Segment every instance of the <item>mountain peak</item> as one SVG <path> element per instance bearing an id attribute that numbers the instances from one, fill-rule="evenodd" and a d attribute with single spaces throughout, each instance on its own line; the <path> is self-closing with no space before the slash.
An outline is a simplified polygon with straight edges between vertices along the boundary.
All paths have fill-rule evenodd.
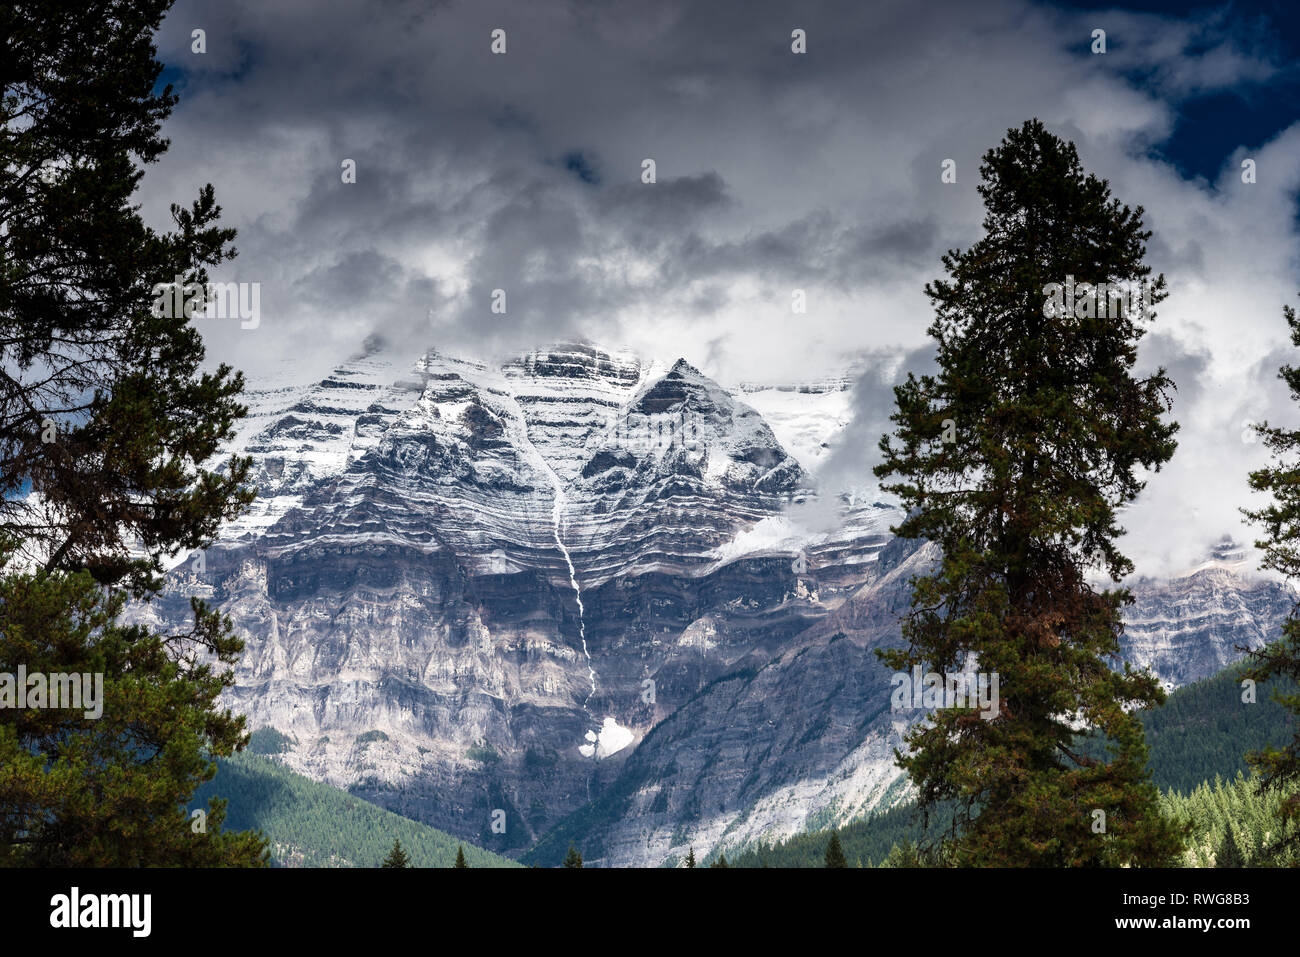
<path id="1" fill-rule="evenodd" d="M 1226 534 L 1210 548 L 1210 558 L 1218 561 L 1233 563 L 1243 561 L 1247 558 L 1247 549 L 1235 540 L 1231 535 Z"/>
<path id="2" fill-rule="evenodd" d="M 503 364 L 508 374 L 537 379 L 569 380 L 595 382 L 604 381 L 621 388 L 630 388 L 636 385 L 642 374 L 642 364 L 639 357 L 629 352 L 605 349 L 587 342 L 570 342 L 557 344 L 523 354 Z"/>
<path id="3" fill-rule="evenodd" d="M 1209 546 L 1197 563 L 1184 571 L 1171 575 L 1173 579 L 1185 578 L 1209 570 L 1221 570 L 1236 574 L 1249 574 L 1254 564 L 1252 550 L 1239 542 L 1229 534 L 1224 534 L 1218 541 Z"/>
<path id="4" fill-rule="evenodd" d="M 683 358 L 679 358 L 667 373 L 651 383 L 629 410 L 639 414 L 654 414 L 668 412 L 679 412 L 688 408 L 694 411 L 705 412 L 724 407 L 730 407 L 734 401 L 724 389 L 689 363 Z M 734 403 L 742 408 L 749 409 L 739 403 Z"/>

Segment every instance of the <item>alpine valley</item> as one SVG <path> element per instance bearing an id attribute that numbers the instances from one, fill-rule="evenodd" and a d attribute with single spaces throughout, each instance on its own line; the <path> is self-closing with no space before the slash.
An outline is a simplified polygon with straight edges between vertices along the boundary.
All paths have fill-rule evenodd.
<path id="1" fill-rule="evenodd" d="M 590 866 L 658 866 L 697 853 L 735 852 L 886 809 L 908 798 L 892 756 L 907 720 L 890 709 L 890 676 L 873 651 L 900 641 L 898 615 L 908 606 L 908 580 L 931 561 L 928 547 L 889 535 L 900 513 L 868 492 L 818 502 L 816 471 L 851 416 L 853 375 L 813 383 L 718 385 L 684 359 L 660 363 L 583 344 L 561 346 L 493 364 L 431 352 L 413 359 L 371 339 L 359 355 L 312 385 L 258 388 L 234 450 L 253 457 L 258 500 L 210 549 L 174 567 L 163 595 L 133 612 L 137 619 L 172 628 L 187 620 L 190 594 L 205 597 L 228 613 L 248 644 L 226 704 L 286 742 L 279 757 L 290 769 L 496 852 L 542 864 L 557 864 L 572 839 Z M 1126 660 L 1152 669 L 1169 689 L 1207 678 L 1274 633 L 1296 599 L 1288 587 L 1252 574 L 1245 554 L 1226 541 L 1181 577 L 1136 581 L 1124 639 Z"/>

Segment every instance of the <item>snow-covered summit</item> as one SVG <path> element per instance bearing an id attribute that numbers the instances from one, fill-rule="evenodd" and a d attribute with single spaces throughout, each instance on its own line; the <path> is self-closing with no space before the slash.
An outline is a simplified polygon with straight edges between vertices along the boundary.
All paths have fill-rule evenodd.
<path id="1" fill-rule="evenodd" d="M 250 415 L 231 451 L 251 456 L 258 497 L 252 511 L 226 530 L 224 541 L 264 539 L 268 547 L 287 547 L 329 533 L 390 538 L 425 547 L 449 548 L 473 564 L 487 563 L 503 569 L 556 563 L 553 525 L 556 510 L 579 577 L 603 580 L 634 567 L 709 565 L 714 550 L 751 525 L 781 512 L 809 484 L 802 465 L 783 446 L 763 416 L 681 358 L 671 365 L 583 343 L 557 345 L 494 363 L 430 351 L 406 358 L 373 340 L 358 354 L 316 382 L 256 389 L 247 397 Z"/>

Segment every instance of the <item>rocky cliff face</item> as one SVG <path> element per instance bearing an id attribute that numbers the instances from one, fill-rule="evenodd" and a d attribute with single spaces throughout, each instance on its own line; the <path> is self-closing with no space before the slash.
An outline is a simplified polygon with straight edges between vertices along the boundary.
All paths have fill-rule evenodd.
<path id="1" fill-rule="evenodd" d="M 548 826 L 597 794 L 645 731 L 745 655 L 772 652 L 863 575 L 859 573 L 819 596 L 801 585 L 789 554 L 736 550 L 733 542 L 802 495 L 806 476 L 759 415 L 682 361 L 664 369 L 585 347 L 571 347 L 492 366 L 430 354 L 408 368 L 375 354 L 360 357 L 312 386 L 259 393 L 240 446 L 254 458 L 259 502 L 202 560 L 175 568 L 168 593 L 140 614 L 163 623 L 183 619 L 187 595 L 197 592 L 218 602 L 249 640 L 229 702 L 256 726 L 272 725 L 298 742 L 287 761 L 298 770 L 363 793 L 393 808 L 501 848 L 525 848 Z M 873 535 L 829 546 L 864 563 L 885 540 L 883 517 Z M 505 833 L 492 831 L 497 810 L 504 811 Z"/>
<path id="2" fill-rule="evenodd" d="M 1135 601 L 1125 614 L 1125 658 L 1151 670 L 1169 690 L 1210 676 L 1242 656 L 1242 648 L 1257 649 L 1279 636 L 1279 627 L 1298 600 L 1294 590 L 1279 582 L 1250 576 L 1244 552 L 1228 543 L 1215 548 L 1203 564 L 1185 574 L 1165 580 L 1144 579 L 1131 586 Z"/>
<path id="3" fill-rule="evenodd" d="M 532 855 L 541 863 L 560 859 L 570 839 L 579 841 L 591 859 L 622 865 L 653 865 L 682 858 L 690 847 L 739 851 L 761 840 L 769 843 L 807 830 L 849 822 L 909 797 L 891 755 L 917 714 L 892 712 L 890 676 L 875 656 L 875 649 L 902 644 L 897 621 L 910 604 L 909 578 L 928 569 L 934 551 L 895 539 L 877 553 L 873 576 L 834 609 L 788 640 L 776 656 L 743 661 L 656 726 L 597 800 L 550 837 Z M 1241 647 L 1257 648 L 1273 635 L 1296 601 L 1295 593 L 1281 584 L 1248 576 L 1238 561 L 1213 558 L 1200 567 L 1171 580 L 1137 582 L 1121 648 L 1125 660 L 1151 669 L 1168 689 L 1207 677 L 1241 656 Z"/>
<path id="4" fill-rule="evenodd" d="M 567 346 L 492 365 L 430 353 L 411 363 L 372 349 L 315 384 L 257 392 L 238 447 L 253 457 L 259 501 L 204 557 L 174 569 L 167 593 L 137 615 L 170 626 L 185 618 L 190 593 L 214 599 L 248 638 L 229 703 L 255 727 L 274 726 L 297 743 L 284 758 L 296 769 L 498 850 L 522 852 L 562 821 L 593 862 L 655 865 L 694 848 L 731 847 L 858 815 L 900 796 L 891 754 L 905 725 L 889 712 L 889 681 L 873 650 L 898 639 L 897 616 L 907 605 L 907 579 L 930 559 L 887 533 L 898 514 L 882 503 L 841 501 L 837 530 L 812 536 L 790 523 L 787 508 L 810 495 L 810 479 L 785 442 L 815 461 L 847 414 L 846 383 L 830 380 L 801 389 L 722 389 L 684 360 L 662 366 L 587 346 Z M 1127 651 L 1173 686 L 1209 674 L 1234 655 L 1233 644 L 1258 644 L 1290 606 L 1289 593 L 1217 561 L 1183 579 L 1139 584 Z"/>

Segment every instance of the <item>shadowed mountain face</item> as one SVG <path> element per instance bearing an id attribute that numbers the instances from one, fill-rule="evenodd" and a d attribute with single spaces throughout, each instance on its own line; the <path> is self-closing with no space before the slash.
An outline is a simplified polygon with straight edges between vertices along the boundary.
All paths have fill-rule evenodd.
<path id="1" fill-rule="evenodd" d="M 256 507 L 203 556 L 172 571 L 167 593 L 135 615 L 172 627 L 184 620 L 194 592 L 216 601 L 248 639 L 228 705 L 298 742 L 284 757 L 293 768 L 495 850 L 522 852 L 542 838 L 539 861 L 573 837 L 593 864 L 658 864 L 696 849 L 745 844 L 856 816 L 902 795 L 891 754 L 906 723 L 890 711 L 890 682 L 873 649 L 899 640 L 897 617 L 908 605 L 908 579 L 929 563 L 928 550 L 889 537 L 897 512 L 879 503 L 843 502 L 837 531 L 799 534 L 783 514 L 813 483 L 776 436 L 784 433 L 815 453 L 834 432 L 843 383 L 770 394 L 771 422 L 682 360 L 669 368 L 586 346 L 566 346 L 494 366 L 430 353 L 413 364 L 371 351 L 313 385 L 258 391 L 237 446 L 255 459 Z M 1211 674 L 1238 643 L 1258 645 L 1290 607 L 1290 592 L 1240 575 L 1218 560 L 1188 578 L 1138 585 L 1130 656 L 1175 685 Z"/>
<path id="2" fill-rule="evenodd" d="M 926 572 L 934 558 L 932 548 L 895 539 L 877 553 L 873 576 L 836 607 L 782 644 L 780 652 L 766 661 L 752 655 L 660 723 L 627 760 L 620 776 L 596 800 L 549 834 L 525 859 L 543 865 L 559 861 L 570 841 L 578 841 L 592 860 L 616 864 L 652 865 L 683 858 L 688 847 L 738 851 L 753 844 L 857 819 L 910 797 L 891 756 L 916 714 L 891 712 L 891 676 L 876 658 L 875 649 L 901 645 L 898 620 L 910 603 L 909 578 Z M 1245 577 L 1231 564 L 1212 560 L 1193 572 L 1171 580 L 1138 582 L 1121 647 L 1125 660 L 1151 669 L 1169 690 L 1208 677 L 1241 656 L 1241 647 L 1256 648 L 1274 637 L 1295 602 L 1294 591 L 1276 582 Z"/>

